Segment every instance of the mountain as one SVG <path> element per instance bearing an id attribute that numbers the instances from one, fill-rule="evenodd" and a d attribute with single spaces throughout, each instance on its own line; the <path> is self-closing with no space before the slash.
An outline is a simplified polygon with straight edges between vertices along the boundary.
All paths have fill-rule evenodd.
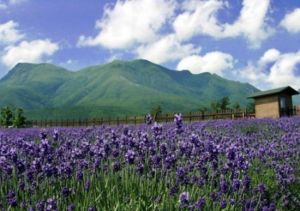
<path id="1" fill-rule="evenodd" d="M 242 83 L 225 79 L 215 74 L 203 73 L 195 75 L 187 71 L 176 71 L 168 69 L 145 60 L 123 61 L 117 60 L 104 65 L 98 65 L 85 68 L 76 72 L 72 72 L 60 67 L 50 64 L 35 64 L 21 63 L 16 65 L 5 77 L 0 80 L 0 107 L 8 105 L 12 105 L 24 108 L 29 118 L 40 119 L 73 118 L 86 118 L 106 116 L 138 115 L 148 113 L 153 106 L 160 105 L 165 112 L 177 111 L 184 112 L 197 110 L 201 106 L 208 106 L 212 100 L 217 100 L 225 96 L 229 96 L 232 103 L 238 102 L 244 106 L 248 103 L 246 97 L 250 94 L 259 90 L 247 83 Z"/>

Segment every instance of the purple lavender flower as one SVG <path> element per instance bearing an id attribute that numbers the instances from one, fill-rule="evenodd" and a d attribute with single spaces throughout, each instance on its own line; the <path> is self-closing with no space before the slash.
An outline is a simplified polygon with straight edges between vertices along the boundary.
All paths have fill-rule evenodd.
<path id="1" fill-rule="evenodd" d="M 126 154 L 125 153 L 125 157 L 127 161 L 129 164 L 133 164 L 135 159 L 135 152 L 132 150 L 128 150 Z"/>
<path id="2" fill-rule="evenodd" d="M 197 201 L 194 206 L 196 209 L 197 210 L 203 210 L 206 203 L 206 202 L 205 198 L 201 197 L 197 200 Z"/>
<path id="3" fill-rule="evenodd" d="M 236 179 L 234 179 L 232 185 L 233 190 L 236 192 L 240 189 L 240 180 Z"/>
<path id="4" fill-rule="evenodd" d="M 226 200 L 222 200 L 220 204 L 221 209 L 225 209 L 227 207 L 227 203 Z"/>
<path id="5" fill-rule="evenodd" d="M 175 130 L 177 134 L 179 134 L 183 132 L 182 126 L 183 128 L 183 121 L 182 116 L 179 112 L 179 114 L 175 114 L 174 117 L 174 121 L 176 125 L 176 126 Z"/>
<path id="6" fill-rule="evenodd" d="M 57 208 L 57 203 L 55 199 L 53 198 L 48 198 L 46 204 L 46 209 L 47 211 L 50 210 L 48 211 L 52 210 L 56 210 Z"/>
<path id="7" fill-rule="evenodd" d="M 151 125 L 153 121 L 153 119 L 151 115 L 152 114 L 147 114 L 145 118 L 145 122 L 147 125 Z"/>
<path id="8" fill-rule="evenodd" d="M 87 180 L 85 184 L 85 189 L 88 190 L 90 189 L 91 185 L 91 184 L 90 180 Z"/>
<path id="9" fill-rule="evenodd" d="M 228 192 L 229 188 L 229 186 L 227 182 L 223 179 L 220 183 L 220 191 L 225 194 L 226 193 Z"/>
<path id="10" fill-rule="evenodd" d="M 67 211 L 75 211 L 76 207 L 74 204 L 70 204 L 67 208 Z"/>
<path id="11" fill-rule="evenodd" d="M 155 122 L 153 126 L 152 125 L 152 129 L 154 134 L 155 139 L 158 140 L 161 138 L 162 132 L 162 125 L 161 125 L 156 122 Z"/>
<path id="12" fill-rule="evenodd" d="M 244 190 L 249 190 L 251 181 L 250 177 L 246 175 L 243 179 L 243 182 Z"/>
<path id="13" fill-rule="evenodd" d="M 181 207 L 185 207 L 188 206 L 188 205 L 190 201 L 190 196 L 189 192 L 182 192 L 179 197 L 179 202 Z"/>
<path id="14" fill-rule="evenodd" d="M 72 190 L 69 188 L 66 187 L 62 188 L 61 193 L 63 197 L 67 197 L 71 194 Z"/>

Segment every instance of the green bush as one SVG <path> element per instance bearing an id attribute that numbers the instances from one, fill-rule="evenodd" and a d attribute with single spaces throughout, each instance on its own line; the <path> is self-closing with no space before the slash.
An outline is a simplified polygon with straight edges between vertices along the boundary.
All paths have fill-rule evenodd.
<path id="1" fill-rule="evenodd" d="M 23 109 L 19 108 L 15 109 L 15 112 L 13 112 L 13 110 L 11 107 L 7 106 L 3 108 L 1 108 L 0 115 L 0 125 L 7 128 L 10 127 L 14 127 L 18 128 L 26 126 L 25 125 L 26 119 L 23 112 Z"/>

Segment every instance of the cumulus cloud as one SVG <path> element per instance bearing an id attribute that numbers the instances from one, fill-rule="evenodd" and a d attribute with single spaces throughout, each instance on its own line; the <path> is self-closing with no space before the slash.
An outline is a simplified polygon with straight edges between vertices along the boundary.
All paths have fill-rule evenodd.
<path id="1" fill-rule="evenodd" d="M 28 0 L 8 0 L 8 3 L 12 5 L 19 4 L 24 2 Z"/>
<path id="2" fill-rule="evenodd" d="M 206 72 L 214 73 L 219 75 L 223 75 L 225 70 L 232 69 L 234 66 L 235 61 L 232 55 L 225 53 L 217 51 L 213 51 L 215 52 L 210 52 L 204 55 L 205 56 L 194 55 L 183 58 L 178 64 L 177 66 L 177 70 L 188 70 L 192 73 L 195 74 Z"/>
<path id="3" fill-rule="evenodd" d="M 298 89 L 300 88 L 300 77 L 297 73 L 299 67 L 300 61 L 300 49 L 298 52 L 282 53 L 275 49 L 270 49 L 264 53 L 264 54 L 256 64 L 250 63 L 244 68 L 238 72 L 240 78 L 245 80 L 255 85 L 260 88 L 271 88 L 290 85 Z M 266 63 L 271 65 L 265 65 Z"/>
<path id="4" fill-rule="evenodd" d="M 151 61 L 159 64 L 171 61 L 174 61 L 190 55 L 199 53 L 201 49 L 200 48 L 196 48 L 193 44 L 183 44 L 178 41 L 175 36 L 175 35 L 172 34 L 167 36 L 163 37 L 157 41 L 150 44 L 141 46 L 137 49 L 137 53 L 138 57 L 150 60 Z"/>
<path id="5" fill-rule="evenodd" d="M 7 44 L 14 43 L 20 40 L 24 37 L 24 33 L 23 35 L 17 28 L 18 28 L 18 23 L 15 22 L 11 20 L 5 23 L 1 24 L 0 25 L 0 45 L 4 45 Z"/>
<path id="6" fill-rule="evenodd" d="M 176 0 L 170 0 L 118 0 L 114 7 L 106 7 L 103 18 L 96 23 L 96 29 L 100 30 L 97 36 L 93 37 L 80 36 L 78 42 L 78 46 L 103 46 L 110 49 L 122 49 L 131 47 L 135 44 L 140 43 L 147 43 L 157 39 L 157 34 L 162 27 L 174 13 L 176 6 Z"/>
<path id="7" fill-rule="evenodd" d="M 259 65 L 261 66 L 277 61 L 280 56 L 280 51 L 279 51 L 276 49 L 272 48 L 272 49 L 267 50 L 264 54 L 259 60 Z"/>
<path id="8" fill-rule="evenodd" d="M 7 5 L 4 3 L 0 2 L 0 10 L 5 9 L 7 9 Z"/>
<path id="9" fill-rule="evenodd" d="M 7 9 L 8 7 L 12 5 L 16 5 L 24 2 L 28 0 L 0 0 L 0 9 Z"/>
<path id="10" fill-rule="evenodd" d="M 299 33 L 300 31 L 300 8 L 298 8 L 293 11 L 289 13 L 286 14 L 284 18 L 281 22 L 280 25 L 288 31 L 288 32 L 293 33 Z"/>
<path id="11" fill-rule="evenodd" d="M 273 32 L 266 22 L 268 10 L 270 6 L 270 0 L 243 0 L 243 6 L 239 16 L 235 22 L 231 24 L 226 23 L 224 24 L 219 21 L 217 16 L 219 11 L 229 6 L 227 2 L 216 0 L 200 1 L 194 0 L 190 0 L 182 4 L 184 12 L 182 14 L 178 15 L 173 24 L 174 29 L 178 37 L 183 40 L 187 40 L 197 35 L 207 35 L 218 39 L 241 36 L 247 39 L 250 44 L 250 47 L 256 48 L 260 46 L 261 42 L 270 36 Z"/>
<path id="12" fill-rule="evenodd" d="M 28 42 L 29 41 L 23 41 L 17 45 L 10 46 L 6 47 L 4 51 L 4 55 L 2 56 L 1 60 L 3 64 L 10 68 L 20 62 L 30 62 L 35 63 L 40 62 L 46 57 L 53 55 L 59 48 L 58 44 L 54 43 L 47 39 L 43 40 L 36 40 Z"/>
<path id="13" fill-rule="evenodd" d="M 193 0 L 188 0 L 190 1 L 185 1 L 182 5 L 183 12 L 177 16 L 173 24 L 173 27 L 177 35 L 180 40 L 188 40 L 193 37 L 200 34 L 204 34 L 216 37 L 222 37 L 221 33 L 222 29 L 217 18 L 217 12 L 221 9 L 225 7 L 224 2 L 216 0 L 203 1 Z"/>

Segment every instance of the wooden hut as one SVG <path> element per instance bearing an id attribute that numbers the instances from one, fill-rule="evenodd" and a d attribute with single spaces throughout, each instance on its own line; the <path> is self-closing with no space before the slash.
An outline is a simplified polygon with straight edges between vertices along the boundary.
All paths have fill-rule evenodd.
<path id="1" fill-rule="evenodd" d="M 299 92 L 289 86 L 285 86 L 287 87 L 283 87 L 279 88 L 255 93 L 248 97 L 254 99 L 255 103 L 255 112 L 256 118 L 276 118 L 285 116 L 289 116 L 293 115 L 293 109 L 292 96 L 295 95 L 299 94 Z"/>

